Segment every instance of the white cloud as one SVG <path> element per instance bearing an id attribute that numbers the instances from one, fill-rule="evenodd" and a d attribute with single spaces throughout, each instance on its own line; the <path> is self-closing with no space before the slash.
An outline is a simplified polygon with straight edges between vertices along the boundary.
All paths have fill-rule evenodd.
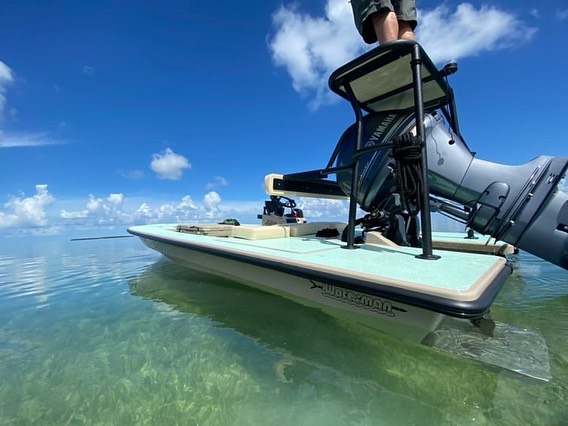
<path id="1" fill-rule="evenodd" d="M 73 211 L 61 210 L 60 215 L 61 218 L 65 220 L 86 219 L 89 214 L 89 210 Z"/>
<path id="2" fill-rule="evenodd" d="M 134 216 L 139 218 L 140 220 L 151 219 L 153 216 L 152 208 L 146 203 L 142 203 L 139 208 L 135 211 Z"/>
<path id="3" fill-rule="evenodd" d="M 61 210 L 59 216 L 66 224 L 88 226 L 115 225 L 121 225 L 125 226 L 135 224 L 166 222 L 179 222 L 198 219 L 205 216 L 207 210 L 204 206 L 198 207 L 189 196 L 184 196 L 178 203 L 164 203 L 153 206 L 146 202 L 141 203 L 138 208 L 126 207 L 126 197 L 121 193 L 111 193 L 107 198 L 98 198 L 90 194 L 84 209 L 76 210 Z"/>
<path id="4" fill-rule="evenodd" d="M 114 194 L 110 194 L 108 198 L 107 197 L 107 201 L 113 205 L 118 206 L 122 206 L 122 205 L 124 201 L 124 195 L 120 193 L 116 193 Z"/>
<path id="5" fill-rule="evenodd" d="M 419 27 L 417 29 L 417 38 L 433 61 L 439 63 L 443 61 L 477 55 L 483 52 L 500 50 L 517 46 L 530 40 L 536 34 L 536 29 L 529 27 L 510 13 L 500 10 L 493 6 L 482 6 L 478 9 L 467 3 L 461 3 L 454 11 L 444 4 L 439 6 L 432 10 L 421 11 Z"/>
<path id="6" fill-rule="evenodd" d="M 111 194 L 107 197 L 97 197 L 91 194 L 83 203 L 85 207 L 77 209 L 69 208 L 59 211 L 58 217 L 53 219 L 50 224 L 59 223 L 63 229 L 79 229 L 107 227 L 121 227 L 126 228 L 126 226 L 156 223 L 215 223 L 227 218 L 236 218 L 242 223 L 260 223 L 256 216 L 262 212 L 263 201 L 241 201 L 223 202 L 220 194 L 212 190 L 204 196 L 201 202 L 194 201 L 191 196 L 186 195 L 177 201 L 141 201 L 119 194 Z M 68 205 L 78 205 L 77 200 L 65 200 Z"/>
<path id="7" fill-rule="evenodd" d="M 0 228 L 35 227 L 47 226 L 48 220 L 45 208 L 55 200 L 48 190 L 48 186 L 44 184 L 35 185 L 36 193 L 33 197 L 25 197 L 23 194 L 19 197 L 13 197 L 3 206 L 8 212 L 0 212 Z"/>
<path id="8" fill-rule="evenodd" d="M 568 9 L 558 9 L 556 12 L 556 19 L 559 21 L 563 21 L 567 19 L 568 19 Z"/>
<path id="9" fill-rule="evenodd" d="M 6 86 L 14 81 L 14 75 L 12 71 L 4 62 L 0 61 L 0 123 L 2 123 L 4 109 L 6 102 L 5 91 L 6 93 Z M 0 130 L 0 138 L 2 135 L 1 128 Z"/>
<path id="10" fill-rule="evenodd" d="M 303 96 L 310 98 L 309 107 L 315 109 L 336 99 L 327 88 L 327 80 L 330 73 L 338 67 L 359 55 L 370 48 L 364 44 L 355 27 L 350 4 L 345 0 L 327 0 L 325 10 L 322 16 L 312 16 L 302 12 L 294 5 L 282 5 L 273 15 L 273 23 L 276 29 L 275 33 L 269 40 L 269 47 L 274 63 L 285 68 L 290 76 L 295 90 Z M 431 58 L 438 63 L 444 61 L 477 55 L 486 51 L 493 51 L 513 47 L 528 41 L 534 36 L 536 29 L 529 27 L 510 13 L 500 10 L 493 6 L 482 6 L 477 9 L 469 3 L 463 3 L 452 9 L 444 4 L 431 10 L 420 10 L 417 38 Z"/>
<path id="11" fill-rule="evenodd" d="M 285 67 L 292 79 L 292 83 L 295 90 L 303 95 L 314 94 L 310 107 L 315 109 L 324 103 L 329 103 L 332 99 L 327 88 L 327 77 L 336 68 L 366 49 L 355 28 L 350 5 L 346 0 L 327 0 L 324 16 L 314 17 L 303 13 L 293 5 L 282 5 L 273 15 L 273 23 L 276 28 L 276 34 L 268 41 L 273 60 L 276 65 Z"/>
<path id="12" fill-rule="evenodd" d="M 86 206 L 87 210 L 86 209 L 87 213 L 98 214 L 103 214 L 111 209 L 105 205 L 104 201 L 100 198 L 95 198 L 93 194 L 89 194 L 89 199 Z"/>
<path id="13" fill-rule="evenodd" d="M 0 61 L 0 84 L 4 84 L 12 82 L 14 80 L 14 76 L 12 71 L 4 62 Z"/>
<path id="14" fill-rule="evenodd" d="M 48 145 L 61 144 L 65 142 L 51 137 L 45 132 L 27 133 L 4 133 L 0 127 L 0 148 L 7 148 Z M 0 124 L 2 124 L 4 117 L 4 112 L 7 103 L 6 92 L 6 87 L 15 81 L 14 72 L 4 62 L 0 61 Z M 15 108 L 9 108 L 8 114 L 12 121 L 16 121 L 17 111 Z"/>
<path id="15" fill-rule="evenodd" d="M 221 212 L 219 205 L 221 201 L 220 195 L 216 191 L 211 191 L 204 196 L 203 203 L 204 207 L 206 211 L 205 216 L 211 218 L 218 217 Z"/>
<path id="16" fill-rule="evenodd" d="M 188 223 L 219 222 L 224 219 L 231 218 L 238 219 L 241 223 L 260 224 L 256 216 L 262 212 L 263 200 L 253 201 L 235 201 L 223 202 L 219 192 L 209 191 L 199 203 L 195 201 L 187 194 L 177 201 L 139 201 L 127 197 L 121 193 L 112 193 L 102 197 L 91 194 L 84 200 L 69 199 L 57 200 L 48 192 L 47 185 L 36 185 L 36 195 L 29 197 L 24 196 L 12 197 L 4 206 L 4 211 L 0 211 L 0 227 L 3 231 L 3 235 L 29 235 L 52 234 L 80 230 L 103 228 L 119 228 L 123 230 L 130 225 L 153 223 Z M 349 205 L 344 201 L 302 198 L 298 200 L 298 207 L 303 209 L 308 220 L 327 220 L 346 221 Z M 32 227 L 38 231 L 32 231 Z"/>
<path id="17" fill-rule="evenodd" d="M 141 224 L 146 223 L 176 223 L 192 221 L 201 221 L 205 214 L 204 208 L 197 205 L 188 194 L 177 203 L 166 203 L 153 207 L 149 204 L 145 202 L 141 204 L 131 217 L 131 223 Z"/>
<path id="18" fill-rule="evenodd" d="M 226 186 L 228 185 L 228 181 L 223 177 L 219 176 L 217 176 L 214 178 L 214 182 L 211 182 L 206 185 L 206 189 L 210 190 L 214 188 L 222 186 Z"/>
<path id="19" fill-rule="evenodd" d="M 98 225 L 125 224 L 129 223 L 132 215 L 122 210 L 124 202 L 124 195 L 120 193 L 112 193 L 105 199 L 97 198 L 92 194 L 90 194 L 84 209 L 78 210 L 61 210 L 59 216 L 62 219 L 68 224 L 85 224 Z"/>
<path id="20" fill-rule="evenodd" d="M 326 199 L 308 198 L 300 198 L 297 204 L 298 208 L 302 209 L 303 212 L 308 221 L 315 220 L 330 220 L 347 221 L 349 209 L 349 204 L 347 201 Z"/>
<path id="21" fill-rule="evenodd" d="M 39 133 L 15 134 L 4 134 L 0 133 L 0 148 L 30 147 L 35 146 L 53 145 L 64 144 L 63 140 L 53 138 L 49 136 L 47 132 L 37 132 Z"/>
<path id="22" fill-rule="evenodd" d="M 159 179 L 177 180 L 181 179 L 184 169 L 188 169 L 192 166 L 184 156 L 176 154 L 168 147 L 163 154 L 153 154 L 153 158 L 151 162 L 150 167 L 157 175 Z"/>

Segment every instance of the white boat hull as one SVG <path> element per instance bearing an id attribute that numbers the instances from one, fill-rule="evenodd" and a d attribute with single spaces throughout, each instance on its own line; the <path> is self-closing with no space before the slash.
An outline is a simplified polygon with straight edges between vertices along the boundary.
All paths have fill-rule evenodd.
<path id="1" fill-rule="evenodd" d="M 141 239 L 150 248 L 156 250 L 177 263 L 197 270 L 226 278 L 263 290 L 286 297 L 307 305 L 321 308 L 337 316 L 348 318 L 384 332 L 398 336 L 406 340 L 420 341 L 427 335 L 438 328 L 445 315 L 405 304 L 343 288 L 326 283 L 230 259 L 222 259 L 214 255 L 149 239 Z"/>

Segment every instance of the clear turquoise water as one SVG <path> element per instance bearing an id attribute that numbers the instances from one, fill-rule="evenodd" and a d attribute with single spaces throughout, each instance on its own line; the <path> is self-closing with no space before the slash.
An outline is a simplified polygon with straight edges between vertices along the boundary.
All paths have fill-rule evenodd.
<path id="1" fill-rule="evenodd" d="M 513 259 L 517 269 L 494 304 L 494 319 L 539 331 L 546 339 L 552 377 L 550 382 L 531 380 L 505 370 L 389 337 L 333 317 L 321 311 L 221 279 L 179 267 L 145 248 L 136 238 L 74 242 L 39 238 L 22 241 L 4 239 L 0 248 L 0 425 L 54 424 L 59 425 L 106 424 L 270 425 L 525 424 L 565 424 L 568 417 L 568 273 L 525 254 Z"/>

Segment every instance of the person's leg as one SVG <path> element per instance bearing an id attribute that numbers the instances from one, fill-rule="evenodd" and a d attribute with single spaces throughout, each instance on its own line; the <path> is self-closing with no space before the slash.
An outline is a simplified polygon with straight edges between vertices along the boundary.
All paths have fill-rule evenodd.
<path id="1" fill-rule="evenodd" d="M 417 21 L 416 0 L 397 0 L 396 2 L 393 0 L 393 4 L 395 5 L 395 11 L 398 21 L 399 29 L 397 35 L 399 39 L 415 40 L 414 29 L 417 25 Z"/>
<path id="2" fill-rule="evenodd" d="M 380 44 L 382 44 L 399 39 L 399 23 L 395 13 L 392 11 L 385 10 L 380 12 L 374 13 L 371 17 L 374 29 L 378 40 Z"/>
<path id="3" fill-rule="evenodd" d="M 398 21 L 398 39 L 413 40 L 415 40 L 415 35 L 413 30 L 410 24 L 406 21 Z"/>

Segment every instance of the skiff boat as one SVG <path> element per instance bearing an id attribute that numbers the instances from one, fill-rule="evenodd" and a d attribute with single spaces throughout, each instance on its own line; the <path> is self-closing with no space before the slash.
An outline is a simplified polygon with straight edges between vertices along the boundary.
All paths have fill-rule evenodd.
<path id="1" fill-rule="evenodd" d="M 142 240 L 144 244 L 176 262 L 198 270 L 221 276 L 327 310 L 402 337 L 420 341 L 440 327 L 445 318 L 452 317 L 463 320 L 484 335 L 491 335 L 495 325 L 489 316 L 490 307 L 513 269 L 505 256 L 515 248 L 520 248 L 564 268 L 568 267 L 568 196 L 561 189 L 568 164 L 567 158 L 541 156 L 521 166 L 507 166 L 477 159 L 467 146 L 460 132 L 453 93 L 447 78 L 458 69 L 454 62 L 439 70 L 417 42 L 398 41 L 375 48 L 336 70 L 329 78 L 330 89 L 351 103 L 357 120 L 343 134 L 324 169 L 288 174 L 272 174 L 265 177 L 265 188 L 271 200 L 265 203 L 261 225 L 240 225 L 237 220 L 219 224 L 156 224 L 130 227 L 128 231 Z M 349 215 L 344 222 L 308 222 L 290 197 L 311 197 L 349 200 Z M 468 235 L 432 233 L 431 211 L 437 211 L 462 223 L 469 231 Z"/>

